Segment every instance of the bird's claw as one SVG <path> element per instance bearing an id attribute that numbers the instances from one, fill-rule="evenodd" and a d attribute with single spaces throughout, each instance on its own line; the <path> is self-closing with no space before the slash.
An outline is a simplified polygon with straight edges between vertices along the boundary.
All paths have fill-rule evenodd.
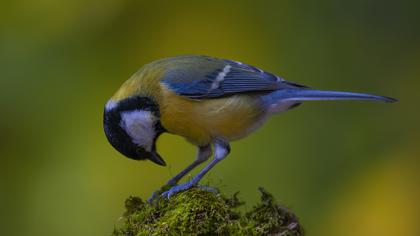
<path id="1" fill-rule="evenodd" d="M 216 188 L 211 187 L 209 186 L 201 185 L 197 185 L 196 187 L 201 190 L 209 192 L 216 194 L 220 193 L 218 192 L 220 191 Z"/>
<path id="2" fill-rule="evenodd" d="M 195 185 L 193 184 L 189 182 L 183 184 L 177 185 L 176 185 L 171 188 L 167 191 L 163 192 L 161 195 L 161 197 L 165 198 L 170 199 L 171 196 L 177 193 L 188 189 Z"/>
<path id="3" fill-rule="evenodd" d="M 164 198 L 170 199 L 170 197 L 177 193 L 182 191 L 187 190 L 192 187 L 195 187 L 201 190 L 217 194 L 219 193 L 218 189 L 207 186 L 200 185 L 196 185 L 188 182 L 183 184 L 173 186 L 172 188 L 167 191 L 163 192 L 160 196 Z"/>
<path id="4" fill-rule="evenodd" d="M 147 203 L 151 204 L 159 195 L 158 196 L 159 192 L 158 194 L 159 191 L 155 191 L 157 192 L 153 192 L 152 196 L 147 200 Z"/>

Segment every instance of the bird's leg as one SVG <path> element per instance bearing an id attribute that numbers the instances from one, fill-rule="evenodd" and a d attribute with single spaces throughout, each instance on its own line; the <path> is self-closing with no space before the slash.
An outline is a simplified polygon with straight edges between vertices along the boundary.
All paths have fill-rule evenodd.
<path id="1" fill-rule="evenodd" d="M 212 153 L 212 149 L 210 143 L 209 145 L 201 146 L 198 147 L 198 151 L 197 155 L 196 160 L 183 170 L 175 176 L 168 181 L 167 184 L 169 186 L 175 186 L 178 182 L 181 179 L 198 165 L 208 160 Z M 155 191 L 152 195 L 148 200 L 149 203 L 153 201 L 155 198 L 159 196 L 159 191 Z"/>
<path id="2" fill-rule="evenodd" d="M 197 156 L 195 161 L 193 162 L 187 167 L 167 182 L 167 185 L 172 186 L 176 185 L 181 178 L 182 178 L 197 166 L 202 163 L 209 159 L 212 153 L 211 145 L 209 144 L 210 145 L 202 146 L 198 147 L 198 151 Z"/>
<path id="3" fill-rule="evenodd" d="M 177 185 L 173 187 L 169 190 L 161 194 L 162 197 L 166 197 L 169 198 L 174 194 L 181 191 L 185 190 L 197 184 L 211 168 L 213 168 L 218 162 L 222 160 L 228 155 L 230 151 L 230 147 L 228 143 L 223 141 L 217 140 L 214 144 L 214 159 L 206 166 L 195 176 L 189 181 L 183 184 Z"/>

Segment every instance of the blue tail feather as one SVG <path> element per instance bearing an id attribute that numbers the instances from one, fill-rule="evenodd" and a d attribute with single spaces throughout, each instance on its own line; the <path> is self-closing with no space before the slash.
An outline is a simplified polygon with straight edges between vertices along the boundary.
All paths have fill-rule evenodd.
<path id="1" fill-rule="evenodd" d="M 375 95 L 369 94 L 348 92 L 334 91 L 315 90 L 303 89 L 285 89 L 281 90 L 277 90 L 267 95 L 268 100 L 275 101 L 283 100 L 284 101 L 296 101 L 319 100 L 368 100 L 388 102 L 396 102 L 397 100 L 393 98 L 389 97 Z"/>

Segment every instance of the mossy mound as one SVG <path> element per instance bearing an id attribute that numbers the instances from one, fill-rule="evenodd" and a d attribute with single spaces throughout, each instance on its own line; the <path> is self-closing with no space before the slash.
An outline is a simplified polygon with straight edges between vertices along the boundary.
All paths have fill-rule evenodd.
<path id="1" fill-rule="evenodd" d="M 192 188 L 171 197 L 170 200 L 160 198 L 155 200 L 152 204 L 146 203 L 137 197 L 129 197 L 125 202 L 126 211 L 115 227 L 113 234 L 115 236 L 165 235 L 268 235 L 299 236 L 303 235 L 303 231 L 294 214 L 285 208 L 277 204 L 271 194 L 260 188 L 261 195 L 261 201 L 249 211 L 245 213 L 241 213 L 237 208 L 244 204 L 238 199 L 236 194 L 230 197 L 226 197 L 222 195 L 196 188 Z"/>

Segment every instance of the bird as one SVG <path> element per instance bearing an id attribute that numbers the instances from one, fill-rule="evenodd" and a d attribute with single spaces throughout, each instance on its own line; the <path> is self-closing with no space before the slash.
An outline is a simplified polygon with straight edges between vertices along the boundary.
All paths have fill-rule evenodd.
<path id="1" fill-rule="evenodd" d="M 165 160 L 158 154 L 156 147 L 157 140 L 163 133 L 169 133 L 183 137 L 190 143 L 196 146 L 198 151 L 194 161 L 166 183 L 172 187 L 160 195 L 169 199 L 174 194 L 198 185 L 199 181 L 217 164 L 230 153 L 230 143 L 245 137 L 261 127 L 271 116 L 294 108 L 306 101 L 319 100 L 367 100 L 389 102 L 397 102 L 394 98 L 369 94 L 311 89 L 310 87 L 286 80 L 274 74 L 241 62 L 201 55 L 183 55 L 158 60 L 145 65 L 129 78 L 106 103 L 104 110 L 104 132 L 110 144 L 123 155 L 133 160 L 149 160 L 161 166 L 166 166 Z M 213 159 L 193 177 L 189 181 L 179 184 L 180 180 L 192 170 L 209 159 L 213 154 Z"/>

